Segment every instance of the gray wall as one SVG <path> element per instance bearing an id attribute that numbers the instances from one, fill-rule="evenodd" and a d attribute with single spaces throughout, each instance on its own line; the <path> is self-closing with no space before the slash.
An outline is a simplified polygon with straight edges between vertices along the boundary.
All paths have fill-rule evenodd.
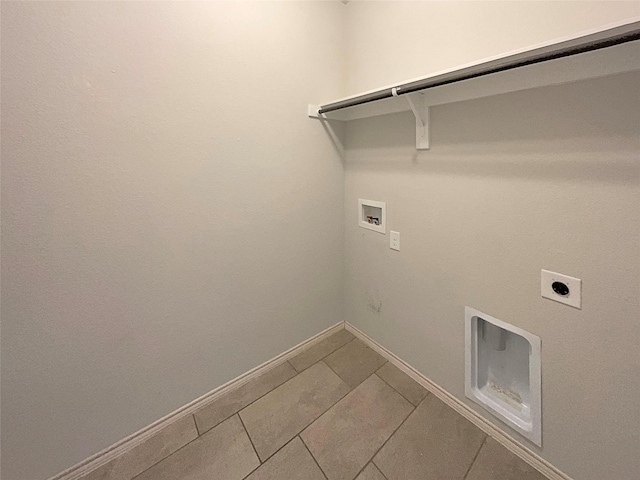
<path id="1" fill-rule="evenodd" d="M 342 91 L 342 8 L 341 3 L 102 2 L 2 3 L 2 480 L 39 480 L 59 472 L 342 319 L 343 225 L 343 167 L 323 128 L 306 118 L 306 104 L 315 99 L 338 97 Z M 321 41 L 311 33 L 323 24 Z"/>
<path id="2" fill-rule="evenodd" d="M 635 73 L 439 106 L 431 109 L 431 151 L 415 151 L 415 120 L 410 112 L 350 121 L 346 131 L 346 290 L 346 319 L 478 412 L 482 410 L 464 397 L 464 308 L 466 304 L 542 337 L 543 449 L 511 434 L 576 480 L 629 480 L 640 472 L 640 412 L 637 406 L 640 390 L 639 324 L 640 312 L 640 75 Z M 425 45 L 406 43 L 425 10 L 407 7 L 392 11 L 383 4 L 349 4 L 351 45 L 369 45 L 359 57 L 351 56 L 349 87 L 355 89 L 361 72 L 377 70 L 380 84 L 389 83 L 394 62 L 409 73 Z M 540 268 L 576 276 L 583 280 L 582 311 L 540 297 Z M 389 237 L 357 226 L 357 198 L 387 201 L 387 229 L 401 232 L 401 252 L 389 250 Z M 393 61 L 384 54 L 389 37 L 382 25 L 398 25 L 403 14 L 408 34 L 399 36 Z M 433 56 L 445 60 L 447 42 Z M 491 420 L 510 433 L 498 420 Z"/>

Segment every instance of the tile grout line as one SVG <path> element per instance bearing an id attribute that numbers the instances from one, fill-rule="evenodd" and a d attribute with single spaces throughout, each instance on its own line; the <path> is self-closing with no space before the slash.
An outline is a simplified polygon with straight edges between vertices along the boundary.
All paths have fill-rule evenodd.
<path id="1" fill-rule="evenodd" d="M 275 386 L 270 390 L 255 399 L 240 409 L 231 414 L 213 426 L 204 431 L 198 435 L 202 435 L 215 428 L 222 423 L 230 418 L 234 415 L 238 414 L 245 409 L 262 398 L 281 386 L 297 377 L 299 374 L 292 365 L 291 367 L 296 373 L 295 375 L 281 383 Z M 201 409 L 193 413 L 195 423 L 197 428 L 197 421 L 195 421 L 195 414 Z M 209 405 L 206 405 L 201 408 L 204 409 Z M 235 391 L 230 391 L 225 396 L 229 394 Z M 257 381 L 262 375 L 256 378 Z M 269 372 L 271 370 L 267 370 L 265 374 Z M 248 383 L 244 385 L 247 385 L 251 382 L 246 382 Z M 225 397 L 221 396 L 220 399 Z M 288 363 L 288 361 L 283 363 Z"/>
<path id="2" fill-rule="evenodd" d="M 365 469 L 368 463 L 373 463 L 380 472 L 384 474 L 374 461 L 375 456 L 379 453 L 390 440 L 396 433 L 404 424 L 422 402 L 422 401 L 415 407 L 410 401 L 409 404 L 411 405 L 412 409 L 405 418 L 383 443 L 373 454 L 368 462 L 366 462 L 364 466 L 358 471 L 355 478 Z"/>
<path id="3" fill-rule="evenodd" d="M 390 361 L 381 355 L 373 349 L 363 341 L 356 336 L 354 336 L 355 338 L 350 341 L 330 354 L 324 357 L 318 361 L 323 361 L 328 368 L 332 371 L 346 384 L 351 388 L 351 391 L 355 390 L 358 387 L 372 375 L 376 373 L 379 369 L 385 366 Z M 341 377 L 339 373 L 334 370 L 328 363 L 324 361 L 327 357 L 350 344 L 357 340 L 358 340 L 364 344 L 366 348 L 370 349 L 383 359 L 385 362 L 368 376 L 353 387 L 346 383 L 346 381 Z M 413 405 L 410 401 L 409 403 Z"/>
<path id="4" fill-rule="evenodd" d="M 326 413 L 338 403 L 353 391 L 354 390 L 349 390 L 349 391 L 345 393 L 346 394 L 339 398 L 325 410 L 311 421 L 303 428 L 296 435 L 296 436 L 300 436 L 301 440 L 302 439 L 301 435 L 304 431 L 305 430 Z M 343 383 L 348 386 L 348 384 L 338 376 Z"/>
<path id="5" fill-rule="evenodd" d="M 382 476 L 384 480 L 388 480 L 388 478 L 377 465 L 373 462 L 373 458 L 370 463 L 371 463 Z"/>
<path id="6" fill-rule="evenodd" d="M 256 451 L 250 436 L 239 414 L 241 412 L 236 412 L 218 424 L 202 434 L 197 436 L 193 439 L 182 446 L 175 451 L 151 465 L 147 468 L 129 480 L 134 480 L 143 474 L 163 461 L 167 459 L 177 453 L 181 450 L 185 448 L 192 443 L 200 439 L 204 435 L 211 431 L 218 426 L 231 418 L 236 415 L 237 415 L 246 434 L 250 441 L 258 459 L 260 463 L 258 467 L 248 474 L 249 475 L 269 459 L 262 462 L 259 456 Z M 196 426 L 196 432 L 198 431 L 197 427 L 197 423 L 194 416 L 194 423 Z M 282 449 L 286 444 L 276 451 L 272 456 Z"/>
<path id="7" fill-rule="evenodd" d="M 261 462 L 259 457 L 258 458 L 261 463 L 260 464 L 259 466 L 258 466 L 246 475 L 242 480 L 245 480 L 250 476 L 263 465 L 267 463 L 269 459 L 270 459 L 282 450 L 293 441 L 296 437 L 295 435 L 294 437 L 281 447 L 273 454 L 266 460 L 263 462 Z"/>
<path id="8" fill-rule="evenodd" d="M 194 424 L 196 429 L 197 437 L 201 437 L 204 432 L 201 433 L 199 427 L 198 428 L 198 423 L 196 420 L 195 416 L 195 412 L 191 414 L 191 416 L 193 419 Z"/>
<path id="9" fill-rule="evenodd" d="M 332 351 L 305 369 L 299 372 L 288 360 L 282 363 L 288 363 L 289 365 L 295 373 L 295 375 L 281 383 L 275 386 L 240 409 L 226 417 L 215 425 L 202 432 L 200 430 L 195 419 L 195 414 L 198 412 L 193 412 L 194 420 L 199 437 L 200 436 L 216 427 L 233 416 L 234 415 L 239 413 L 284 384 L 295 378 L 303 372 L 320 362 L 325 358 L 349 343 L 350 343 L 358 338 L 354 336 L 354 338 L 345 344 Z M 247 385 L 252 382 L 247 382 L 247 383 L 239 387 L 235 390 L 228 392 L 223 396 L 221 398 L 234 392 L 242 388 L 242 386 Z M 254 380 L 258 379 L 277 367 L 277 366 L 266 371 Z M 344 382 L 340 376 L 327 365 L 328 368 L 340 378 Z M 204 405 L 200 410 L 206 408 L 209 405 Z M 219 399 L 217 399 L 209 404 L 210 405 Z"/>
<path id="10" fill-rule="evenodd" d="M 355 335 L 354 338 L 348 342 L 334 350 L 302 371 L 305 371 L 318 363 L 322 362 L 350 389 L 347 393 L 338 399 L 324 411 L 322 413 L 312 420 L 296 435 L 284 445 L 277 450 L 271 455 L 264 460 L 263 462 L 258 454 L 252 439 L 240 415 L 240 413 L 251 405 L 291 380 L 292 380 L 303 372 L 298 372 L 288 360 L 286 361 L 291 367 L 295 373 L 295 375 L 285 381 L 274 387 L 270 390 L 254 400 L 239 410 L 222 420 L 212 427 L 202 432 L 201 433 L 195 417 L 196 411 L 189 415 L 192 416 L 197 436 L 193 439 L 182 446 L 175 451 L 163 458 L 154 463 L 144 470 L 129 480 L 134 480 L 141 475 L 161 462 L 170 457 L 201 437 L 207 433 L 211 431 L 223 423 L 231 418 L 235 415 L 237 415 L 244 429 L 246 434 L 249 439 L 253 449 L 260 463 L 258 467 L 248 474 L 249 475 L 276 454 L 292 441 L 298 435 L 309 452 L 317 465 L 317 461 L 306 445 L 302 439 L 301 435 L 303 431 L 307 428 L 319 418 L 330 410 L 334 406 L 345 397 L 366 380 L 366 379 L 359 383 L 359 384 L 352 388 L 328 365 L 324 361 L 324 359 L 336 351 L 340 349 L 358 339 Z M 266 371 L 263 375 L 267 373 L 274 368 L 277 368 L 277 366 L 271 369 Z M 318 465 L 322 472 L 326 479 L 323 469 Z M 385 365 L 389 361 L 386 361 L 380 368 Z M 376 375 L 374 371 L 367 379 L 372 375 Z M 413 407 L 415 411 L 415 406 L 409 402 Z M 412 410 L 409 415 L 414 412 Z M 201 407 L 206 409 L 206 406 Z M 391 436 L 396 432 L 394 431 Z M 377 454 L 377 450 L 374 455 Z M 228 392 L 227 395 L 230 393 L 232 392 Z M 405 419 L 402 423 L 404 423 Z"/>
<path id="11" fill-rule="evenodd" d="M 309 453 L 311 457 L 314 461 L 320 470 L 325 479 L 325 480 L 329 480 L 325 473 L 321 466 L 319 464 L 317 460 L 312 453 L 300 435 L 299 433 L 297 436 L 301 441 L 305 448 Z"/>
<path id="12" fill-rule="evenodd" d="M 330 352 L 314 363 L 300 372 L 299 373 L 287 359 L 283 364 L 287 362 L 295 374 L 290 378 L 275 386 L 271 389 L 249 403 L 242 408 L 226 417 L 208 429 L 201 432 L 196 419 L 196 413 L 201 410 L 214 403 L 217 399 L 188 415 L 192 417 L 196 433 L 196 437 L 189 441 L 173 452 L 150 465 L 141 472 L 130 478 L 129 480 L 134 480 L 149 470 L 189 445 L 234 416 L 237 415 L 250 442 L 260 464 L 256 469 L 287 445 L 291 440 L 284 445 L 262 462 L 256 450 L 250 435 L 240 415 L 240 412 L 281 386 L 300 375 L 301 373 L 316 364 L 324 361 L 322 360 L 341 348 L 356 340 L 357 336 Z M 355 387 L 340 398 L 328 408 L 315 418 L 299 432 L 296 436 L 298 436 L 309 426 L 328 411 L 331 408 L 343 398 L 356 388 Z M 254 380 L 258 379 L 279 366 L 278 364 L 264 372 Z M 230 392 L 226 392 L 224 396 L 218 398 L 222 398 L 252 382 L 247 382 L 247 383 Z M 336 374 L 345 385 L 349 386 L 338 374 L 325 363 L 325 364 L 332 372 Z M 292 439 L 295 439 L 295 435 Z M 254 472 L 252 471 L 249 475 Z"/>
<path id="13" fill-rule="evenodd" d="M 329 479 L 319 463 L 301 436 L 309 427 L 373 375 L 377 376 L 382 382 L 407 401 L 412 408 L 400 424 L 389 436 L 357 473 L 356 478 L 366 469 L 369 464 L 376 468 L 384 479 L 388 480 L 388 478 L 377 465 L 374 461 L 375 456 L 381 452 L 390 441 L 393 436 L 400 430 L 410 417 L 429 395 L 434 395 L 426 389 L 426 395 L 415 406 L 406 396 L 377 374 L 384 366 L 391 362 L 387 361 L 364 380 L 352 388 L 324 361 L 327 357 L 356 340 L 356 337 L 300 372 L 295 369 L 289 360 L 285 361 L 292 368 L 294 375 L 283 382 L 275 386 L 237 411 L 207 430 L 201 433 L 196 420 L 195 412 L 190 414 L 197 434 L 195 438 L 186 443 L 175 451 L 161 459 L 133 477 L 126 477 L 134 480 L 142 475 L 147 471 L 178 452 L 200 437 L 216 428 L 236 414 L 246 434 L 259 461 L 259 465 L 245 476 L 245 480 L 298 437 L 302 441 L 305 450 L 309 453 L 325 479 Z M 252 439 L 240 414 L 245 409 L 283 385 L 294 379 L 303 372 L 322 361 L 350 390 L 344 395 L 331 404 L 327 409 L 311 420 L 303 428 L 281 447 L 262 461 L 259 456 Z M 489 435 L 486 434 L 461 480 L 466 480 L 488 439 Z"/>
<path id="14" fill-rule="evenodd" d="M 332 372 L 340 378 L 340 380 L 348 386 L 351 390 L 355 389 L 355 387 L 352 388 L 349 384 L 348 385 L 337 372 L 329 365 L 325 362 L 324 361 L 324 357 L 320 362 L 324 363 L 331 371 Z"/>
<path id="15" fill-rule="evenodd" d="M 473 465 L 477 459 L 481 450 L 487 441 L 488 435 L 485 434 L 485 437 L 474 457 L 467 470 L 462 480 L 466 480 L 467 477 L 473 466 Z"/>
<path id="16" fill-rule="evenodd" d="M 144 470 L 130 479 L 130 480 L 134 480 L 142 475 L 146 472 L 160 463 L 165 460 L 177 453 L 181 450 L 185 448 L 192 443 L 200 439 L 202 435 L 197 435 L 195 438 L 186 443 L 182 446 L 170 454 L 161 459 L 154 463 Z M 196 426 L 196 433 L 198 433 L 197 424 L 194 417 L 193 419 Z"/>
<path id="17" fill-rule="evenodd" d="M 352 389 L 339 398 L 325 410 L 312 420 L 295 435 L 292 440 L 299 436 L 305 447 L 309 452 L 316 463 L 325 477 L 327 479 L 326 475 L 320 466 L 310 450 L 307 446 L 302 437 L 302 433 L 338 403 L 353 391 Z M 344 384 L 348 386 L 341 377 L 337 376 Z M 276 452 L 269 457 L 270 458 L 278 452 Z M 278 451 L 284 447 L 283 445 Z M 321 362 L 321 360 L 315 363 Z"/>
<path id="18" fill-rule="evenodd" d="M 373 459 L 371 459 L 365 466 L 361 471 L 361 472 L 365 470 L 368 465 L 372 465 L 382 476 L 384 480 L 388 480 L 387 476 L 383 473 L 380 469 L 373 461 Z"/>
<path id="19" fill-rule="evenodd" d="M 154 463 L 133 478 L 137 477 L 166 458 L 238 413 L 237 411 L 220 421 L 212 427 L 201 433 L 195 418 L 195 413 L 213 403 L 218 399 L 240 388 L 250 382 L 247 378 L 255 379 L 260 377 L 288 361 L 294 351 L 300 349 L 296 356 L 345 329 L 345 322 L 341 321 L 258 366 L 253 368 L 237 377 L 179 408 L 173 412 L 117 442 L 103 450 L 70 467 L 51 478 L 59 480 L 69 478 L 77 478 L 81 480 L 95 471 L 116 460 L 154 437 L 164 429 L 183 418 L 193 414 L 196 428 L 196 438 L 186 443 L 172 453 Z M 263 369 L 259 376 L 254 378 L 255 372 Z M 294 378 L 298 373 L 294 367 L 289 363 L 294 372 Z M 232 388 L 232 384 L 240 382 L 240 385 Z M 198 409 L 194 410 L 195 405 L 199 405 Z M 220 391 L 224 391 L 224 395 L 220 395 Z M 316 338 L 322 336 L 322 341 Z M 283 357 L 288 359 L 280 361 Z M 149 435 L 150 430 L 154 433 Z M 232 389 L 226 391 L 227 387 Z M 185 409 L 188 413 L 184 414 Z"/>
<path id="20" fill-rule="evenodd" d="M 334 370 L 331 366 L 326 363 L 323 358 L 322 362 L 335 374 L 350 388 L 350 392 L 356 389 L 357 388 L 368 379 L 373 375 L 375 374 L 377 370 L 373 372 L 353 387 L 352 387 L 341 377 L 339 373 Z M 381 368 L 388 363 L 388 360 L 380 367 Z M 409 404 L 413 405 L 410 401 Z"/>
<path id="21" fill-rule="evenodd" d="M 300 374 L 302 372 L 298 372 L 298 371 L 293 365 L 290 361 L 290 359 L 285 362 L 288 363 L 293 370 L 295 373 L 296 371 L 296 376 Z M 295 358 L 294 356 L 293 358 Z"/>
<path id="22" fill-rule="evenodd" d="M 340 350 L 345 347 L 346 347 L 355 341 L 359 339 L 358 338 L 354 336 L 354 338 L 340 347 L 329 354 L 325 356 L 321 359 L 318 361 L 322 361 L 326 365 L 337 375 L 342 379 L 343 378 L 325 362 L 324 361 L 326 358 Z"/>
<path id="23" fill-rule="evenodd" d="M 263 461 L 258 457 L 262 464 L 267 462 L 271 458 L 275 455 L 281 450 L 289 443 L 298 436 L 300 436 L 302 432 L 323 415 L 326 413 L 341 400 L 349 394 L 353 390 L 346 392 L 343 396 L 339 398 L 325 410 L 321 412 L 318 416 L 314 418 L 306 425 L 296 434 L 288 441 Z M 236 413 L 240 417 L 240 413 L 244 408 Z M 339 379 L 348 386 L 341 378 Z M 294 378 L 296 377 L 292 377 L 292 379 Z M 320 362 L 315 362 L 318 363 Z M 243 425 L 244 427 L 244 422 Z M 248 435 L 248 430 L 247 433 Z M 302 441 L 302 437 L 301 438 Z"/>
<path id="24" fill-rule="evenodd" d="M 534 451 L 535 447 L 530 447 L 511 432 L 481 413 L 467 398 L 459 397 L 427 377 L 413 366 L 371 337 L 349 321 L 345 321 L 345 329 L 351 332 L 405 373 L 415 380 L 433 395 L 471 423 L 486 435 L 498 442 L 501 446 L 538 472 L 547 480 L 573 480 L 566 473 Z"/>
<path id="25" fill-rule="evenodd" d="M 353 389 L 338 399 L 324 411 L 315 418 L 308 423 L 303 429 L 290 440 L 268 457 L 263 462 L 255 449 L 255 447 L 246 427 L 240 416 L 240 412 L 249 406 L 249 404 L 245 407 L 237 412 L 231 415 L 224 420 L 220 422 L 215 426 L 199 435 L 196 419 L 195 421 L 195 413 L 190 415 L 193 417 L 194 424 L 196 428 L 196 432 L 198 435 L 193 439 L 182 446 L 170 454 L 154 463 L 144 470 L 130 479 L 130 480 L 134 480 L 142 475 L 146 472 L 160 463 L 178 452 L 199 439 L 204 435 L 211 431 L 224 422 L 237 415 L 246 434 L 249 439 L 253 449 L 260 463 L 260 465 L 246 476 L 250 475 L 262 465 L 275 455 L 287 445 L 294 439 L 299 436 L 306 448 L 309 452 L 317 465 L 317 461 L 304 442 L 301 436 L 302 432 L 327 412 L 341 400 L 347 396 Z M 300 374 L 296 374 L 295 376 L 281 384 L 282 385 Z M 322 472 L 326 479 L 323 469 L 318 465 Z M 275 387 L 271 391 L 265 394 L 266 395 L 279 387 Z M 338 376 L 343 383 L 348 386 L 342 379 Z M 259 399 L 256 399 L 252 404 Z M 396 432 L 394 431 L 391 436 Z M 317 363 L 323 360 L 319 360 Z M 404 423 L 405 419 L 402 423 Z"/>
<path id="26" fill-rule="evenodd" d="M 403 421 L 394 431 L 383 444 L 374 454 L 371 458 L 371 461 L 386 478 L 386 476 L 380 467 L 375 463 L 374 459 L 377 454 L 382 450 L 391 439 L 399 430 L 406 422 L 410 417 L 424 401 L 424 400 L 431 395 L 429 391 L 426 396 L 420 401 L 418 405 L 414 406 L 412 411 L 407 416 Z"/>
<path id="27" fill-rule="evenodd" d="M 362 382 L 348 392 L 342 397 L 338 400 L 325 411 L 310 423 L 298 434 L 305 445 L 309 451 L 309 452 L 316 462 L 317 463 L 318 463 L 313 454 L 304 441 L 301 435 L 304 431 L 305 430 L 326 413 L 338 403 L 348 395 L 354 391 L 357 387 L 363 383 L 372 376 L 375 375 L 375 372 L 370 375 Z M 413 412 L 417 407 L 412 404 L 409 402 L 412 408 L 410 412 L 407 416 L 401 423 L 391 434 L 389 437 L 390 439 L 393 435 Z M 373 458 L 378 452 L 386 443 L 386 440 L 381 447 L 377 450 L 374 453 L 370 460 L 363 466 L 361 470 L 359 470 L 354 478 L 355 478 L 359 475 L 369 462 L 372 462 Z M 346 384 L 339 375 L 335 372 L 342 381 Z M 323 473 L 324 475 L 324 472 L 320 466 L 319 463 L 318 465 Z M 328 365 L 326 366 L 329 368 L 333 371 Z"/>
<path id="28" fill-rule="evenodd" d="M 330 352 L 323 356 L 312 364 L 299 371 L 289 362 L 293 369 L 299 374 L 305 371 L 309 368 L 321 361 L 322 361 L 326 358 L 347 345 L 357 339 L 358 338 L 354 336 L 354 338 L 353 338 L 344 344 L 339 346 Z M 295 359 L 297 356 L 305 352 L 306 351 L 304 351 L 292 358 L 291 360 Z M 313 348 L 315 346 L 321 344 L 319 343 L 309 348 Z M 326 337 L 329 338 L 331 337 Z"/>
<path id="29" fill-rule="evenodd" d="M 243 428 L 252 446 L 254 452 L 260 464 L 257 468 L 264 463 L 261 459 L 256 449 L 252 439 L 239 413 L 239 411 L 237 414 Z"/>
<path id="30" fill-rule="evenodd" d="M 377 374 L 378 371 L 385 366 L 388 362 L 379 369 L 373 374 L 375 375 L 387 385 L 390 387 L 400 395 L 411 404 L 414 408 L 417 407 L 417 406 L 397 389 Z M 428 395 L 428 390 L 424 389 L 427 393 Z M 426 398 L 426 394 L 423 398 L 423 399 Z M 422 400 L 422 398 L 418 403 L 419 404 Z M 418 383 L 414 381 L 415 383 L 419 385 Z"/>

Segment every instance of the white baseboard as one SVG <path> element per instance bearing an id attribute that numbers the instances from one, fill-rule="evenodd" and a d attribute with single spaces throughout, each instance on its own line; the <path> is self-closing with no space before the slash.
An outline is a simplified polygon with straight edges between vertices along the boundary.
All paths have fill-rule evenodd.
<path id="1" fill-rule="evenodd" d="M 195 412 L 217 398 L 239 387 L 269 370 L 283 363 L 296 355 L 301 351 L 312 346 L 335 332 L 344 328 L 344 322 L 339 322 L 247 372 L 214 389 L 162 418 L 77 464 L 50 478 L 49 480 L 76 480 L 107 463 L 131 450 L 171 424 Z"/>
<path id="2" fill-rule="evenodd" d="M 77 464 L 50 478 L 49 480 L 77 480 L 85 475 L 131 450 L 171 424 L 191 414 L 217 398 L 239 387 L 269 370 L 279 365 L 339 330 L 345 328 L 423 386 L 430 392 L 470 421 L 513 453 L 552 480 L 572 480 L 571 478 L 514 439 L 422 374 L 353 325 L 347 322 L 340 322 L 330 327 L 247 372 L 216 388 L 133 434 Z"/>
<path id="3" fill-rule="evenodd" d="M 551 464 L 504 432 L 441 387 L 430 380 L 404 361 L 360 330 L 348 322 L 345 322 L 345 328 L 424 387 L 431 393 L 440 399 L 510 451 L 551 480 L 573 480 Z"/>

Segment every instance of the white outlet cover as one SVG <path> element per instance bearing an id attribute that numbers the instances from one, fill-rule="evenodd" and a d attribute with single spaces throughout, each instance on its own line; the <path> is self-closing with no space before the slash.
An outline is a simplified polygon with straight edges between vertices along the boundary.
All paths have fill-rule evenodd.
<path id="1" fill-rule="evenodd" d="M 391 249 L 399 251 L 400 249 L 400 233 L 395 231 L 390 231 L 390 247 Z"/>
<path id="2" fill-rule="evenodd" d="M 550 299 L 573 307 L 581 310 L 581 279 L 558 273 L 542 269 L 541 272 L 541 293 L 542 297 Z M 560 282 L 565 284 L 569 290 L 568 294 L 564 295 L 555 292 L 552 287 L 554 282 Z"/>

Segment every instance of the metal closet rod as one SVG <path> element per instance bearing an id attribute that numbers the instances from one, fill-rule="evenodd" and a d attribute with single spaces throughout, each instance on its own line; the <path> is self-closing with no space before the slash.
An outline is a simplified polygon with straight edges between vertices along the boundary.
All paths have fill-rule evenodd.
<path id="1" fill-rule="evenodd" d="M 534 50 L 530 56 L 523 59 L 521 54 L 516 54 L 513 59 L 509 57 L 482 65 L 472 66 L 467 68 L 429 78 L 400 85 L 394 88 L 387 88 L 348 99 L 321 106 L 317 114 L 322 114 L 346 108 L 423 90 L 517 68 L 525 66 L 605 48 L 633 41 L 640 39 L 640 28 L 631 32 L 627 32 L 600 40 L 586 42 L 582 44 L 565 47 L 560 47 L 556 50 L 536 54 Z M 397 90 L 394 96 L 393 89 Z"/>

